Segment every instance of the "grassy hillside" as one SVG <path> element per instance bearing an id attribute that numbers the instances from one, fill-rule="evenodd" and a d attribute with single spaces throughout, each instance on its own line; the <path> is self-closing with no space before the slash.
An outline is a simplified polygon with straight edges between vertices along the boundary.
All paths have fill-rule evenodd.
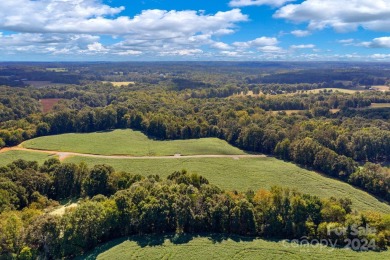
<path id="1" fill-rule="evenodd" d="M 6 151 L 8 152 L 4 152 L 0 153 L 0 166 L 4 166 L 16 160 L 21 159 L 22 159 L 30 161 L 36 161 L 40 164 L 41 164 L 46 160 L 52 157 L 52 155 L 45 153 L 34 152 L 26 151 Z"/>
<path id="2" fill-rule="evenodd" d="M 243 191 L 250 189 L 257 190 L 261 188 L 269 189 L 272 186 L 277 185 L 287 187 L 296 188 L 302 192 L 311 194 L 326 198 L 333 196 L 338 197 L 349 197 L 353 202 L 354 208 L 361 210 L 373 210 L 390 213 L 390 205 L 379 201 L 372 196 L 365 192 L 357 189 L 346 183 L 323 176 L 315 172 L 306 170 L 299 167 L 294 164 L 285 162 L 274 158 L 240 158 L 238 161 L 231 158 L 204 158 L 170 159 L 140 159 L 136 160 L 120 159 L 111 159 L 76 157 L 70 157 L 64 161 L 78 163 L 82 161 L 86 162 L 90 166 L 97 164 L 107 164 L 111 165 L 118 171 L 122 170 L 140 174 L 146 176 L 152 174 L 158 174 L 163 177 L 165 177 L 174 171 L 185 169 L 191 172 L 198 173 L 206 177 L 214 184 L 228 190 L 236 189 Z"/>
<path id="3" fill-rule="evenodd" d="M 83 257 L 82 259 L 153 259 L 259 259 L 358 259 L 390 259 L 390 251 L 380 252 L 356 252 L 345 249 L 335 249 L 327 247 L 305 247 L 281 241 L 271 241 L 259 239 L 253 239 L 237 237 L 223 238 L 222 236 L 206 237 L 186 237 L 180 241 L 175 241 L 162 237 L 134 237 L 112 241 L 98 248 L 93 252 Z"/>
<path id="4" fill-rule="evenodd" d="M 349 197 L 353 202 L 354 208 L 361 210 L 373 210 L 386 213 L 390 213 L 390 206 L 382 202 L 365 192 L 355 188 L 350 185 L 340 181 L 326 177 L 315 172 L 303 169 L 291 163 L 286 162 L 273 158 L 240 158 L 238 161 L 231 158 L 209 158 L 165 159 L 140 159 L 136 160 L 122 159 L 111 159 L 76 157 L 69 157 L 63 162 L 72 162 L 77 163 L 84 161 L 90 166 L 97 164 L 107 164 L 111 165 L 118 171 L 127 171 L 140 174 L 146 176 L 152 174 L 158 174 L 163 177 L 165 177 L 174 171 L 185 169 L 191 172 L 198 173 L 206 177 L 213 183 L 225 189 L 230 190 L 234 189 L 244 191 L 249 189 L 257 190 L 261 188 L 269 189 L 273 185 L 295 188 L 302 192 L 311 194 L 326 198 L 331 196 L 340 197 Z M 5 153 L 0 153 L 0 166 L 5 165 L 17 159 L 35 160 L 41 163 L 50 157 L 50 155 L 43 153 L 20 151 L 10 151 Z"/>
<path id="5" fill-rule="evenodd" d="M 102 132 L 83 134 L 69 134 L 41 137 L 29 140 L 22 144 L 23 147 L 37 149 L 70 152 L 109 155 L 122 155 L 145 156 L 156 156 L 180 154 L 184 155 L 217 154 L 227 154 L 231 155 L 240 154 L 245 154 L 243 151 L 230 145 L 225 141 L 215 138 L 208 138 L 185 140 L 163 141 L 158 141 L 150 139 L 141 132 L 126 129 L 124 130 L 117 130 L 106 132 Z"/>

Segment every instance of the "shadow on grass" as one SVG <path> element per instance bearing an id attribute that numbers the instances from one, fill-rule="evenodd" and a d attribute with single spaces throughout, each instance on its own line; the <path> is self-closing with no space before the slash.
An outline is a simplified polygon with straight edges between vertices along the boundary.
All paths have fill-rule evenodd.
<path id="1" fill-rule="evenodd" d="M 227 240 L 232 240 L 236 242 L 250 242 L 259 238 L 255 237 L 246 237 L 242 236 L 225 234 L 220 234 L 201 233 L 197 234 L 185 234 L 179 235 L 175 234 L 159 235 L 142 235 L 126 237 L 115 239 L 106 243 L 96 247 L 93 251 L 88 252 L 85 254 L 74 259 L 96 259 L 100 254 L 105 252 L 125 242 L 135 242 L 140 248 L 148 247 L 161 246 L 167 241 L 168 241 L 175 245 L 186 244 L 196 238 L 206 238 L 210 240 L 214 244 L 221 243 Z"/>

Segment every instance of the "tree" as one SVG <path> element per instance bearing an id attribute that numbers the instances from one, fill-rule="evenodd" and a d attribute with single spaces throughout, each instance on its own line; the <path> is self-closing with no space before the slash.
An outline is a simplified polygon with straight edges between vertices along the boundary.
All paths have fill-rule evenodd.
<path id="1" fill-rule="evenodd" d="M 109 177 L 114 171 L 114 170 L 111 166 L 105 165 L 96 165 L 90 170 L 89 174 L 83 183 L 83 188 L 84 192 L 87 196 L 92 197 L 97 194 L 108 195 L 109 191 Z"/>
<path id="2" fill-rule="evenodd" d="M 53 173 L 53 191 L 52 191 L 54 199 L 65 199 L 70 197 L 74 188 L 76 172 L 79 170 L 77 165 L 72 163 L 64 163 L 66 164 L 61 164 L 56 167 Z"/>

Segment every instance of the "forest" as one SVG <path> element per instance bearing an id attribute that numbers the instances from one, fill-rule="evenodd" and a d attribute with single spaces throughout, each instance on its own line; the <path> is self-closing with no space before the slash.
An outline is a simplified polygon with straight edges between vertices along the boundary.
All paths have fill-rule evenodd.
<path id="1" fill-rule="evenodd" d="M 373 85 L 389 86 L 390 80 L 386 64 L 344 63 L 228 63 L 208 62 L 180 63 L 156 62 L 152 63 L 0 63 L 0 103 L 0 147 L 12 147 L 36 137 L 66 133 L 82 133 L 129 128 L 141 131 L 155 140 L 168 140 L 216 137 L 248 152 L 265 154 L 289 161 L 350 184 L 368 192 L 383 201 L 390 202 L 390 91 L 372 90 Z M 205 232 L 228 233 L 252 236 L 287 238 L 301 236 L 320 238 L 326 235 L 324 229 L 329 222 L 336 227 L 361 223 L 369 223 L 380 231 L 375 237 L 375 250 L 384 249 L 389 245 L 389 216 L 377 213 L 353 212 L 348 198 L 330 198 L 323 200 L 311 195 L 279 187 L 268 190 L 241 192 L 221 190 L 199 175 L 185 172 L 174 172 L 166 180 L 156 176 L 143 177 L 124 172 L 117 172 L 110 166 L 98 165 L 89 170 L 86 165 L 62 164 L 54 159 L 41 164 L 20 160 L 0 169 L 0 230 L 0 245 L 4 254 L 39 255 L 58 257 L 71 257 L 91 249 L 98 244 L 118 236 L 149 233 L 190 233 Z M 44 214 L 44 209 L 58 205 L 58 201 L 80 197 L 85 200 L 75 211 L 61 217 Z M 41 100 L 58 99 L 49 112 L 43 113 Z M 112 82 L 135 82 L 116 87 Z M 77 221 L 81 218 L 87 219 L 84 224 Z"/>
<path id="2" fill-rule="evenodd" d="M 207 232 L 256 236 L 266 238 L 290 238 L 303 237 L 338 241 L 340 237 L 329 231 L 329 224 L 335 231 L 339 228 L 370 225 L 376 230 L 375 234 L 366 233 L 346 234 L 341 239 L 354 238 L 369 241 L 363 250 L 385 250 L 390 243 L 388 228 L 390 216 L 372 212 L 361 213 L 351 210 L 351 201 L 347 198 L 337 198 L 321 199 L 315 196 L 276 186 L 268 190 L 263 190 L 242 192 L 222 190 L 200 175 L 181 171 L 172 172 L 166 179 L 162 179 L 157 175 L 144 177 L 126 172 L 117 172 L 109 165 L 96 165 L 90 169 L 84 164 L 62 164 L 56 159 L 50 159 L 42 165 L 32 162 L 19 160 L 1 168 L 0 191 L 3 195 L 0 204 L 0 246 L 3 257 L 17 256 L 22 259 L 29 259 L 39 257 L 50 258 L 75 257 L 91 250 L 100 243 L 119 237 L 133 235 L 174 233 L 179 237 L 184 234 Z M 75 210 L 62 215 L 44 214 L 45 209 L 58 204 L 57 200 L 79 196 L 83 198 Z"/>

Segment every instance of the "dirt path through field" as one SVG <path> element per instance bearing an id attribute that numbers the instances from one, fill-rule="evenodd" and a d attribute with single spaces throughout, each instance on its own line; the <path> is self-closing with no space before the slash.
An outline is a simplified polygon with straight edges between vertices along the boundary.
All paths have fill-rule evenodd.
<path id="1" fill-rule="evenodd" d="M 267 156 L 262 154 L 256 155 L 198 155 L 184 155 L 176 154 L 172 156 L 140 156 L 118 155 L 105 155 L 89 154 L 70 152 L 66 152 L 45 150 L 33 149 L 25 148 L 18 146 L 16 147 L 4 148 L 0 150 L 0 153 L 11 151 L 25 151 L 45 153 L 55 156 L 59 157 L 60 161 L 62 161 L 69 157 L 75 156 L 86 157 L 98 158 L 111 159 L 176 159 L 199 158 L 231 158 L 236 160 L 242 158 L 263 158 Z"/>

